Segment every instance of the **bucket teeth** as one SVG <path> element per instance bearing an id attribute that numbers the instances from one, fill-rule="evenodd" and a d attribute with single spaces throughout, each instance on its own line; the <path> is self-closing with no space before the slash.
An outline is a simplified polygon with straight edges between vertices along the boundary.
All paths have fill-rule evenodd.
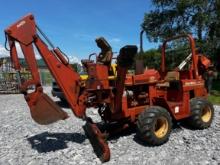
<path id="1" fill-rule="evenodd" d="M 36 104 L 30 107 L 31 115 L 34 121 L 38 123 L 39 124 L 43 125 L 47 125 L 55 122 L 59 120 L 63 120 L 67 118 L 68 118 L 68 114 L 61 109 L 50 97 L 43 93 L 41 94 L 40 94 L 36 100 Z"/>
<path id="2" fill-rule="evenodd" d="M 106 139 L 106 135 L 102 133 L 99 129 L 96 124 L 92 123 L 91 120 L 89 121 L 87 121 L 83 128 L 85 132 L 88 137 L 93 148 L 95 153 L 97 156 L 102 162 L 106 162 L 110 160 L 110 150 L 107 143 Z"/>

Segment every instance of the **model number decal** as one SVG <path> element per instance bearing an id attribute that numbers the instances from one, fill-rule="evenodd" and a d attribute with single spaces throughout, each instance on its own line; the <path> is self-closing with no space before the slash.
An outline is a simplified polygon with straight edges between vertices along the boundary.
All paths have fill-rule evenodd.
<path id="1" fill-rule="evenodd" d="M 185 86 L 189 86 L 200 85 L 205 85 L 202 83 L 191 82 L 187 82 L 183 85 Z"/>

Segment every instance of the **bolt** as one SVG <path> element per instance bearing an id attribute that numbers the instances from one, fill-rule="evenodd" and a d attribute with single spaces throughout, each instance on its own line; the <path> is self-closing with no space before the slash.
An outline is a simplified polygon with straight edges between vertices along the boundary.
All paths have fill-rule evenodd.
<path id="1" fill-rule="evenodd" d="M 32 20 L 34 20 L 34 16 L 32 15 L 30 15 L 29 19 Z"/>
<path id="2" fill-rule="evenodd" d="M 5 32 L 8 34 L 11 34 L 13 32 L 9 29 L 8 28 Z"/>
<path id="3" fill-rule="evenodd" d="M 43 92 L 43 88 L 41 87 L 39 87 L 38 90 L 39 92 Z"/>
<path id="4" fill-rule="evenodd" d="M 57 66 L 59 69 L 61 66 L 61 64 L 58 63 Z"/>
<path id="5" fill-rule="evenodd" d="M 33 35 L 33 39 L 35 40 L 39 37 L 36 35 L 37 34 Z"/>

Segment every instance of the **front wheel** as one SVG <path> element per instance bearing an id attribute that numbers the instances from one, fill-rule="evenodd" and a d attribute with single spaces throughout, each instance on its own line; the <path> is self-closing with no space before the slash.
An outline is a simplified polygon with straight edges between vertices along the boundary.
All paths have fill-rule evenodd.
<path id="1" fill-rule="evenodd" d="M 168 111 L 165 109 L 161 107 L 157 106 L 153 106 L 140 113 L 139 117 L 138 115 L 137 126 L 137 134 L 138 136 L 141 140 L 149 145 L 160 145 L 168 141 L 172 126 L 172 119 Z"/>

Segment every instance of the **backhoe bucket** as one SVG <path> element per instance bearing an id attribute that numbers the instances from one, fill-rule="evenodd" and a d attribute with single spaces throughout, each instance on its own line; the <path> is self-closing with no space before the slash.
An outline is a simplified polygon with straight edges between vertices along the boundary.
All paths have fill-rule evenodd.
<path id="1" fill-rule="evenodd" d="M 55 122 L 59 120 L 63 120 L 67 118 L 68 118 L 68 114 L 61 109 L 50 97 L 43 93 L 39 95 L 36 101 L 36 104 L 30 107 L 31 113 L 31 117 L 32 115 L 33 120 L 39 124 L 43 125 L 47 125 Z"/>

